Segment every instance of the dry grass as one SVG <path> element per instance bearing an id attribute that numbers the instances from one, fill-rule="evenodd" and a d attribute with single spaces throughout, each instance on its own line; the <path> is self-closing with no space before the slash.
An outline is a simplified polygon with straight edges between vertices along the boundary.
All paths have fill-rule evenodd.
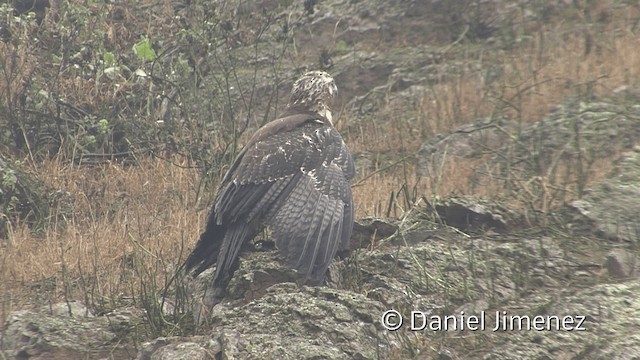
<path id="1" fill-rule="evenodd" d="M 196 209 L 195 203 L 198 175 L 194 169 L 183 168 L 159 159 L 144 159 L 136 166 L 125 166 L 110 164 L 92 168 L 71 166 L 52 159 L 40 165 L 38 171 L 47 183 L 70 194 L 75 212 L 64 229 L 52 223 L 43 237 L 34 237 L 26 225 L 18 225 L 12 233 L 12 246 L 6 248 L 1 264 L 6 312 L 29 305 L 40 305 L 58 301 L 64 297 L 84 299 L 87 291 L 93 302 L 108 308 L 129 297 L 140 285 L 141 278 L 133 276 L 139 259 L 136 254 L 142 254 L 148 264 L 161 259 L 164 271 L 171 272 L 172 268 L 198 237 L 207 209 Z"/>
<path id="2" fill-rule="evenodd" d="M 152 158 L 139 160 L 135 166 L 124 166 L 114 163 L 91 167 L 77 167 L 56 159 L 32 164 L 34 170 L 49 186 L 69 193 L 73 201 L 74 212 L 64 229 L 52 222 L 43 237 L 34 237 L 23 223 L 13 227 L 9 246 L 4 246 L 0 258 L 0 320 L 7 312 L 33 305 L 43 305 L 67 298 L 82 299 L 88 296 L 106 308 L 132 298 L 143 279 L 135 275 L 137 261 L 158 270 L 157 276 L 163 278 L 193 246 L 204 224 L 208 208 L 197 208 L 200 174 L 197 170 L 178 166 L 164 160 Z M 619 20 L 596 34 L 576 30 L 563 33 L 556 29 L 540 29 L 531 44 L 495 54 L 483 54 L 468 60 L 490 62 L 503 67 L 503 77 L 490 85 L 485 84 L 482 74 L 466 73 L 446 83 L 433 85 L 419 102 L 417 122 L 411 124 L 398 118 L 385 124 L 371 124 L 347 135 L 352 150 L 388 155 L 385 160 L 371 159 L 374 166 L 359 175 L 362 180 L 354 189 L 358 216 L 402 216 L 419 196 L 457 194 L 500 195 L 501 188 L 495 184 L 472 188 L 468 179 L 479 160 L 456 160 L 443 165 L 439 174 L 431 179 L 416 179 L 414 161 L 401 161 L 387 168 L 388 164 L 417 151 L 424 137 L 445 132 L 479 117 L 500 113 L 527 122 L 538 120 L 565 97 L 588 93 L 609 95 L 612 90 L 624 85 L 638 85 L 640 78 L 640 38 L 629 29 L 627 22 L 632 15 L 620 13 Z M 96 95 L 105 89 L 87 88 L 85 83 L 67 84 L 76 93 Z M 606 160 L 595 164 L 591 181 L 596 181 L 607 173 L 610 165 Z M 587 37 L 591 45 L 584 47 Z"/>

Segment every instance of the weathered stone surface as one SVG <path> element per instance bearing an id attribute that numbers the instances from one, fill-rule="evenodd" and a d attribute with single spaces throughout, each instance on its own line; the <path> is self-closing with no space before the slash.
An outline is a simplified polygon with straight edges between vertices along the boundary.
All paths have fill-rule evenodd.
<path id="1" fill-rule="evenodd" d="M 385 332 L 380 326 L 378 320 L 384 310 L 381 304 L 362 295 L 346 291 L 321 287 L 314 288 L 304 287 L 300 288 L 294 284 L 285 283 L 272 286 L 265 296 L 238 307 L 228 307 L 223 304 L 215 309 L 211 321 L 212 329 L 210 333 L 221 345 L 221 357 L 226 358 L 249 359 L 276 358 L 281 359 L 313 359 L 317 358 L 338 359 L 373 359 L 379 355 L 383 357 L 389 350 L 390 344 Z"/>
<path id="2" fill-rule="evenodd" d="M 95 318 L 88 309 L 79 303 L 60 303 L 34 311 L 23 310 L 11 313 L 4 325 L 3 350 L 7 356 L 22 359 L 69 359 L 90 357 L 95 358 L 106 357 L 112 354 L 122 356 L 127 353 L 125 348 L 117 345 L 115 341 L 117 338 L 116 334 L 110 331 L 104 318 Z"/>
<path id="3" fill-rule="evenodd" d="M 632 147 L 640 138 L 640 129 L 638 125 L 640 117 L 640 105 L 626 106 L 603 100 L 590 102 L 576 101 L 558 105 L 551 113 L 541 120 L 523 129 L 518 135 L 518 144 L 515 148 L 514 156 L 511 160 L 513 166 L 521 162 L 530 171 L 535 171 L 538 166 L 552 164 L 559 157 L 564 161 L 576 161 L 579 156 L 594 158 L 605 158 L 616 154 L 618 150 Z"/>
<path id="4" fill-rule="evenodd" d="M 572 203 L 573 208 L 592 222 L 598 232 L 607 238 L 637 242 L 640 236 L 640 146 L 622 155 L 608 180 L 589 190 L 583 198 Z"/>
<path id="5" fill-rule="evenodd" d="M 496 333 L 497 343 L 489 354 L 482 358 L 487 359 L 513 359 L 574 358 L 579 357 L 593 359 L 631 359 L 640 357 L 640 300 L 636 295 L 640 289 L 640 279 L 621 284 L 600 284 L 570 295 L 560 293 L 542 297 L 536 302 L 526 304 L 518 309 L 508 310 L 514 315 L 525 313 L 530 314 L 570 316 L 577 320 L 585 319 L 581 330 L 577 327 L 577 323 L 567 325 L 556 330 L 555 326 L 557 322 L 549 322 L 553 325 L 551 330 L 537 331 L 507 331 Z M 538 312 L 544 304 L 544 312 Z"/>
<path id="6" fill-rule="evenodd" d="M 174 359 L 193 360 L 211 360 L 216 359 L 215 354 L 221 351 L 218 341 L 213 340 L 210 336 L 196 336 L 188 338 L 182 337 L 158 338 L 146 343 L 142 344 L 142 348 L 138 354 L 137 360 L 170 360 Z"/>
<path id="7" fill-rule="evenodd" d="M 633 276 L 638 276 L 640 273 L 640 256 L 632 250 L 628 249 L 623 249 L 614 249 L 608 253 L 605 261 L 604 266 L 610 276 L 614 278 L 625 278 Z"/>

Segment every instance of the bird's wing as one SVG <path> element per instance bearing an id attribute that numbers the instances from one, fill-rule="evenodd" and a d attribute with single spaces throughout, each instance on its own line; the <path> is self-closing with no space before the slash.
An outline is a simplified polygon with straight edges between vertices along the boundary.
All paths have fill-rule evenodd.
<path id="1" fill-rule="evenodd" d="M 219 224 L 242 221 L 249 223 L 263 220 L 270 225 L 278 248 L 290 267 L 297 269 L 311 278 L 322 279 L 327 268 L 337 249 L 347 247 L 352 230 L 353 206 L 349 181 L 355 174 L 352 158 L 342 138 L 334 128 L 321 121 L 306 121 L 297 127 L 266 136 L 254 142 L 250 142 L 227 175 L 215 205 L 216 220 Z"/>
<path id="2" fill-rule="evenodd" d="M 277 247 L 289 266 L 303 273 L 315 283 L 321 282 L 329 264 L 339 248 L 345 248 L 348 244 L 352 229 L 352 205 L 350 185 L 339 166 L 329 163 L 326 167 L 322 165 L 318 168 L 305 172 L 296 185 L 292 190 L 270 222 Z"/>
<path id="3" fill-rule="evenodd" d="M 206 227 L 184 266 L 196 276 L 214 264 L 218 264 L 215 278 L 217 282 L 223 283 L 234 264 L 241 246 L 247 240 L 255 236 L 264 227 L 264 215 L 283 191 L 287 193 L 296 182 L 294 171 L 281 167 L 277 178 L 270 178 L 261 165 L 263 161 L 271 163 L 266 167 L 272 167 L 277 160 L 284 160 L 279 150 L 271 154 L 278 145 L 278 141 L 283 138 L 282 134 L 291 131 L 308 122 L 323 122 L 317 114 L 298 112 L 277 119 L 260 128 L 247 143 L 223 178 L 214 206 L 208 217 Z M 288 150 L 292 150 L 290 144 L 284 144 Z"/>

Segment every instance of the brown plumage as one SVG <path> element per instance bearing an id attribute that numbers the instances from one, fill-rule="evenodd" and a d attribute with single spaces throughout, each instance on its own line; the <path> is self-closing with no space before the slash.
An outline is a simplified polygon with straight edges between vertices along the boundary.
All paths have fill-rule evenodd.
<path id="1" fill-rule="evenodd" d="M 294 83 L 289 103 L 283 114 L 257 131 L 240 153 L 222 181 L 205 230 L 186 262 L 186 267 L 195 276 L 216 263 L 216 269 L 213 280 L 214 302 L 221 300 L 225 289 L 238 265 L 238 256 L 242 245 L 257 235 L 266 225 L 270 228 L 278 250 L 288 267 L 295 269 L 303 275 L 303 283 L 322 284 L 329 264 L 338 250 L 347 250 L 353 226 L 353 206 L 350 181 L 355 175 L 354 164 L 350 153 L 342 138 L 332 124 L 330 105 L 337 92 L 337 88 L 332 77 L 323 71 L 313 71 L 305 74 Z"/>

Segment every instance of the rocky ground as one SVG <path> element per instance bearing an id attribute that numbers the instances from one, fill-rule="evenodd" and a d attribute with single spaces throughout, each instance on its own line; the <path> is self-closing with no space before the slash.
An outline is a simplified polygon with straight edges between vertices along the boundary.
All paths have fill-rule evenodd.
<path id="1" fill-rule="evenodd" d="M 22 359 L 127 359 L 530 359 L 632 359 L 640 357 L 640 179 L 640 110 L 632 87 L 606 96 L 593 94 L 559 101 L 536 122 L 523 123 L 507 116 L 482 118 L 426 139 L 415 156 L 418 173 L 425 177 L 435 173 L 444 159 L 462 159 L 477 155 L 480 146 L 488 159 L 472 173 L 478 185 L 500 176 L 519 201 L 486 199 L 463 196 L 419 200 L 401 219 L 360 219 L 356 225 L 351 255 L 335 262 L 331 267 L 327 287 L 296 286 L 295 275 L 283 268 L 267 240 L 245 254 L 229 288 L 227 299 L 209 312 L 198 306 L 211 271 L 184 285 L 188 294 L 186 302 L 158 304 L 161 316 L 182 313 L 180 336 L 144 337 L 140 329 L 150 327 L 150 314 L 135 306 L 99 314 L 79 300 L 9 313 L 0 340 L 3 357 Z M 306 7 L 284 4 L 281 12 L 303 15 L 295 40 L 311 58 L 328 63 L 340 88 L 340 107 L 354 114 L 349 126 L 384 120 L 391 108 L 407 118 L 417 117 L 416 98 L 432 85 L 462 72 L 484 74 L 486 82 L 496 81 L 502 71 L 494 65 L 466 61 L 466 51 L 431 44 L 456 44 L 462 36 L 478 41 L 467 50 L 507 48 L 515 36 L 513 18 L 535 24 L 572 6 L 566 2 L 521 2 L 518 8 L 500 1 L 477 2 L 363 1 L 305 1 Z M 610 161 L 612 170 L 595 184 L 577 188 L 578 198 L 547 209 L 518 207 L 537 183 L 541 163 L 582 164 L 586 155 L 592 161 Z M 462 19 L 450 14 L 462 5 L 471 10 Z M 497 318 L 511 320 L 506 329 L 494 331 Z M 411 329 L 412 310 L 425 316 L 418 318 L 419 329 Z M 360 169 L 370 166 L 366 154 L 358 154 Z M 326 38 L 333 38 L 332 50 L 326 55 Z M 383 315 L 389 310 L 394 311 L 386 328 Z M 401 316 L 404 321 L 398 329 L 388 330 Z M 358 50 L 346 51 L 341 47 L 359 43 Z M 459 321 L 477 316 L 462 329 Z M 485 328 L 468 329 L 482 320 Z M 261 6 L 276 6 L 277 2 L 263 1 Z M 256 11 L 237 7 L 236 12 Z M 526 186 L 519 179 L 533 179 Z M 380 51 L 386 45 L 394 51 Z"/>

